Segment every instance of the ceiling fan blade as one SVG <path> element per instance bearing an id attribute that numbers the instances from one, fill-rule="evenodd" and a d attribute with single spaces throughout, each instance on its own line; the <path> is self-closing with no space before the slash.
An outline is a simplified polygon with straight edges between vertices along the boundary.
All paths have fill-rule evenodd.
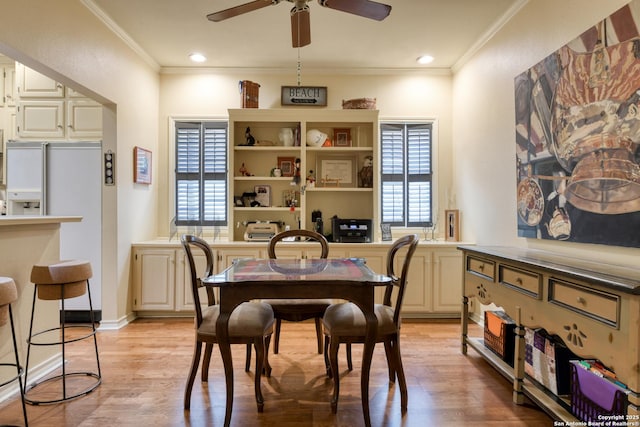
<path id="1" fill-rule="evenodd" d="M 220 11 L 212 13 L 207 15 L 207 19 L 214 22 L 217 22 L 233 17 L 249 12 L 260 9 L 264 7 L 277 4 L 281 0 L 255 0 L 248 3 L 233 7 Z"/>
<path id="2" fill-rule="evenodd" d="M 386 18 L 390 13 L 392 6 L 369 0 L 318 0 L 320 5 L 329 8 L 349 13 L 368 18 L 380 21 Z"/>
<path id="3" fill-rule="evenodd" d="M 305 8 L 298 8 L 294 7 L 291 11 L 291 21 L 292 41 L 292 45 L 294 48 L 309 45 L 311 41 L 310 32 L 310 14 L 309 9 L 305 4 Z"/>

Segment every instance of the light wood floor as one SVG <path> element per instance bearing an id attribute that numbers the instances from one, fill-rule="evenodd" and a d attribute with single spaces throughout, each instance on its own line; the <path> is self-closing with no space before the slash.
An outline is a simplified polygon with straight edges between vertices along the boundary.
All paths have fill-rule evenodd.
<path id="1" fill-rule="evenodd" d="M 194 386 L 190 411 L 183 411 L 183 392 L 193 350 L 193 328 L 191 319 L 141 319 L 118 331 L 102 331 L 98 333 L 103 383 L 90 395 L 63 404 L 27 407 L 30 426 L 223 426 L 225 400 L 223 372 L 219 352 L 215 348 L 208 385 L 201 383 L 199 373 Z M 401 345 L 409 392 L 409 411 L 402 417 L 400 411 L 400 396 L 395 386 L 389 387 L 383 347 L 376 346 L 372 367 L 370 386 L 371 417 L 373 426 L 408 427 L 443 426 L 553 426 L 553 420 L 533 405 L 518 406 L 511 402 L 512 385 L 495 371 L 471 349 L 466 357 L 460 353 L 459 321 L 439 321 L 414 323 L 404 320 Z M 323 356 L 316 353 L 314 324 L 306 323 L 283 323 L 280 355 L 269 355 L 273 370 L 271 378 L 263 378 L 264 412 L 260 414 L 256 409 L 253 387 L 253 371 L 244 373 L 244 347 L 234 345 L 235 397 L 232 426 L 271 426 L 278 427 L 319 426 L 363 426 L 359 387 L 361 346 L 354 346 L 354 371 L 348 373 L 343 350 L 340 357 L 341 389 L 338 413 L 332 414 L 329 406 L 333 383 L 324 376 Z M 18 397 L 0 405 L 0 424 L 23 425 Z M 470 336 L 482 336 L 482 330 L 473 326 Z M 69 355 L 69 364 L 82 362 L 78 356 Z"/>

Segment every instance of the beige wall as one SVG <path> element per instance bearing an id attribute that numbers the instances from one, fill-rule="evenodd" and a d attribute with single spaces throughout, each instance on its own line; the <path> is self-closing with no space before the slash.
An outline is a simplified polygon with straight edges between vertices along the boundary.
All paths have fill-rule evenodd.
<path id="1" fill-rule="evenodd" d="M 129 272 L 130 245 L 132 241 L 149 239 L 155 236 L 158 185 L 138 186 L 132 182 L 133 146 L 137 145 L 158 152 L 158 72 L 144 62 L 77 0 L 21 0 L 3 3 L 0 19 L 0 52 L 21 62 L 90 96 L 104 104 L 104 148 L 116 152 L 116 187 L 103 187 L 103 281 L 102 304 L 104 324 L 122 321 L 128 312 Z"/>
<path id="2" fill-rule="evenodd" d="M 380 120 L 402 118 L 435 120 L 434 133 L 437 146 L 434 151 L 436 172 L 438 177 L 437 190 L 440 194 L 448 194 L 452 181 L 452 165 L 451 136 L 452 132 L 451 79 L 449 75 L 409 72 L 392 75 L 380 74 L 320 74 L 302 71 L 302 84 L 310 86 L 326 86 L 328 93 L 328 109 L 342 109 L 342 99 L 367 97 L 376 98 Z M 296 85 L 295 63 L 290 73 L 283 72 L 252 74 L 241 72 L 165 73 L 161 75 L 160 93 L 160 146 L 166 148 L 161 155 L 158 167 L 168 172 L 162 176 L 159 210 L 158 235 L 167 236 L 170 219 L 173 215 L 172 210 L 173 188 L 168 181 L 171 177 L 169 159 L 173 152 L 170 146 L 169 121 L 171 117 L 213 117 L 227 118 L 227 108 L 240 108 L 239 80 L 250 80 L 260 83 L 260 108 L 280 108 L 280 87 Z M 447 206 L 443 201 L 437 208 L 441 219 Z M 298 107 L 302 115 L 306 108 Z"/>
<path id="3" fill-rule="evenodd" d="M 453 111 L 454 119 L 453 134 L 457 201 L 461 212 L 463 236 L 484 245 L 513 245 L 552 250 L 583 258 L 636 266 L 640 249 L 534 240 L 517 237 L 516 208 L 514 78 L 628 2 L 623 0 L 600 1 L 596 0 L 537 0 L 529 2 L 468 62 L 455 74 L 453 88 Z"/>

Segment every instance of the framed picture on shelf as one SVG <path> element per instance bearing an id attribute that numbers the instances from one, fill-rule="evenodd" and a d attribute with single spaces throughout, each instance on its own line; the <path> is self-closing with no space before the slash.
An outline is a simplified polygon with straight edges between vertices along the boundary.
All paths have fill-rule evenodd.
<path id="1" fill-rule="evenodd" d="M 268 185 L 257 185 L 253 187 L 256 194 L 255 201 L 259 203 L 261 207 L 271 207 L 271 187 Z"/>
<path id="2" fill-rule="evenodd" d="M 334 147 L 351 147 L 352 143 L 351 138 L 351 130 L 348 128 L 334 128 L 333 143 Z"/>
<path id="3" fill-rule="evenodd" d="M 144 184 L 151 184 L 152 172 L 152 152 L 148 150 L 136 146 L 134 149 L 134 182 Z"/>
<path id="4" fill-rule="evenodd" d="M 459 222 L 459 210 L 446 210 L 445 213 L 446 222 L 445 225 L 445 241 L 460 241 Z"/>
<path id="5" fill-rule="evenodd" d="M 283 198 L 283 207 L 291 207 L 292 205 L 295 207 L 299 207 L 300 205 L 300 192 L 295 190 L 284 190 L 282 194 Z"/>
<path id="6" fill-rule="evenodd" d="M 295 157 L 280 157 L 280 155 L 277 159 L 278 169 L 282 170 L 281 171 L 281 176 L 286 177 L 293 177 L 295 170 Z"/>
<path id="7" fill-rule="evenodd" d="M 322 156 L 318 155 L 316 168 L 317 172 L 316 179 L 316 185 L 322 187 L 357 187 L 356 168 L 357 160 L 355 156 L 333 155 Z"/>

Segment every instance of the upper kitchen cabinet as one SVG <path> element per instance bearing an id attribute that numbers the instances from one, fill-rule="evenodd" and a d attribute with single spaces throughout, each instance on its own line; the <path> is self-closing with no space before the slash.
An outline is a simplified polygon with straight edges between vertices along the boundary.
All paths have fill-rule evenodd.
<path id="1" fill-rule="evenodd" d="M 17 138 L 22 140 L 45 139 L 67 139 L 71 140 L 88 139 L 100 139 L 102 135 L 102 106 L 96 102 L 50 78 L 39 73 L 19 63 L 16 63 L 16 132 Z"/>
<path id="2" fill-rule="evenodd" d="M 244 225 L 253 221 L 277 221 L 292 228 L 314 229 L 314 218 L 320 211 L 324 224 L 325 234 L 331 234 L 331 217 L 363 219 L 372 219 L 374 224 L 379 224 L 376 193 L 377 174 L 373 173 L 379 161 L 378 136 L 378 112 L 374 110 L 283 109 L 229 109 L 229 138 L 230 190 L 234 197 L 229 207 L 232 240 L 239 241 L 244 239 Z"/>

